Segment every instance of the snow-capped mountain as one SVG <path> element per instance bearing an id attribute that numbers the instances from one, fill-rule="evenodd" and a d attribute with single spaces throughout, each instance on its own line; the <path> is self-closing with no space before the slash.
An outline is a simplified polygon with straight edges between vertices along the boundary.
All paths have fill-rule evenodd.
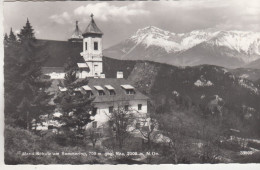
<path id="1" fill-rule="evenodd" d="M 198 30 L 186 33 L 178 34 L 163 30 L 153 26 L 149 26 L 139 30 L 133 35 L 124 41 L 114 46 L 104 50 L 104 54 L 109 57 L 120 59 L 141 60 L 149 60 L 176 65 L 190 65 L 211 64 L 229 67 L 241 67 L 260 59 L 260 33 L 239 31 L 220 31 L 213 29 Z"/>

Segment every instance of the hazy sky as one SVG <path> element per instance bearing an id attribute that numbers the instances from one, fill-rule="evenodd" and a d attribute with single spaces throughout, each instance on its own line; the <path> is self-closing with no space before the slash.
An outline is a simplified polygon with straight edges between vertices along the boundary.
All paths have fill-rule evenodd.
<path id="1" fill-rule="evenodd" d="M 152 25 L 169 31 L 178 33 L 187 32 L 198 29 L 216 28 L 220 30 L 228 30 L 232 29 L 236 30 L 255 31 L 260 32 L 260 0 L 186 0 L 182 1 L 159 1 L 139 2 L 135 1 L 127 2 L 112 2 L 96 1 L 88 2 L 4 2 L 4 29 L 8 34 L 11 26 L 16 33 L 25 25 L 26 19 L 28 17 L 35 31 L 37 39 L 67 40 L 70 36 L 75 27 L 75 21 L 78 20 L 81 31 L 84 31 L 87 26 L 90 19 L 90 13 L 94 13 L 94 18 L 98 26 L 104 32 L 104 47 L 106 48 L 119 42 L 130 36 L 140 28 Z"/>

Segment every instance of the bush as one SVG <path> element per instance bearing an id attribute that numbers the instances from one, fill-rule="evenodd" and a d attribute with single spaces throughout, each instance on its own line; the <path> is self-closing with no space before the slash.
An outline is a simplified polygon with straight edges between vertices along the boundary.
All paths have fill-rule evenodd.
<path id="1" fill-rule="evenodd" d="M 221 143 L 221 148 L 229 150 L 234 151 L 236 152 L 241 150 L 241 146 L 236 142 L 228 141 L 223 141 L 225 142 Z"/>
<path id="2" fill-rule="evenodd" d="M 73 144 L 76 146 L 67 145 L 67 141 L 70 139 L 65 134 L 61 135 L 57 135 L 50 132 L 45 134 L 43 137 L 38 136 L 26 130 L 9 126 L 5 126 L 5 163 L 9 165 L 20 164 L 89 164 L 102 163 L 101 159 L 97 157 L 93 156 L 83 156 L 79 155 L 75 156 L 67 156 L 61 155 L 62 152 L 73 153 L 87 153 L 93 148 L 89 147 L 89 148 L 84 145 Z M 39 152 L 48 153 L 46 152 L 53 153 L 59 153 L 59 155 L 48 155 L 41 156 L 29 155 L 23 156 L 22 154 L 23 152 L 30 153 Z M 65 139 L 64 144 L 61 140 Z M 82 144 L 85 142 L 81 140 Z M 62 143 L 64 145 L 58 145 Z"/>
<path id="3" fill-rule="evenodd" d="M 247 146 L 250 147 L 260 150 L 260 144 L 258 143 L 249 141 Z"/>
<path id="4" fill-rule="evenodd" d="M 5 163 L 8 164 L 36 164 L 40 162 L 44 164 L 50 163 L 52 162 L 50 158 L 42 159 L 41 158 L 41 157 L 29 155 L 27 156 L 22 156 L 22 152 L 32 153 L 35 151 L 42 151 L 42 147 L 43 149 L 46 144 L 42 143 L 42 139 L 39 137 L 26 130 L 25 130 L 18 128 L 14 128 L 6 125 L 5 130 Z"/>
<path id="5" fill-rule="evenodd" d="M 243 163 L 260 163 L 260 152 L 257 152 L 253 154 L 248 156 L 242 156 L 237 160 L 236 161 L 236 162 Z"/>

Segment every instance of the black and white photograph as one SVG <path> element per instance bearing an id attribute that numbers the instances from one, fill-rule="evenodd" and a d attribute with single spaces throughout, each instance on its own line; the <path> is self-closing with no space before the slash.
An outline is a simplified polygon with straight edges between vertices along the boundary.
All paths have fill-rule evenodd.
<path id="1" fill-rule="evenodd" d="M 220 164 L 260 164 L 260 0 L 190 0 L 168 1 L 7 1 L 2 2 L 3 14 L 2 20 L 3 60 L 3 97 L 4 165 L 11 165 L 68 165 L 132 165 L 141 164 L 145 165 Z"/>

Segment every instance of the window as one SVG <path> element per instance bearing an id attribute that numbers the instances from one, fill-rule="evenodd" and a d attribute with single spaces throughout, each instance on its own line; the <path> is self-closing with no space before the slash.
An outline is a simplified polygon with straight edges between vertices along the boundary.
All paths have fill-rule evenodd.
<path id="1" fill-rule="evenodd" d="M 87 42 L 85 42 L 85 50 L 87 50 Z"/>
<path id="2" fill-rule="evenodd" d="M 94 42 L 94 50 L 98 50 L 98 42 Z"/>
<path id="3" fill-rule="evenodd" d="M 99 90 L 98 92 L 100 97 L 101 96 L 105 95 L 105 94 L 103 90 Z"/>
<path id="4" fill-rule="evenodd" d="M 93 95 L 92 91 L 88 90 L 87 89 L 86 94 L 88 97 L 94 96 Z"/>
<path id="5" fill-rule="evenodd" d="M 127 105 L 125 105 L 125 111 L 128 111 L 129 110 L 129 106 Z"/>
<path id="6" fill-rule="evenodd" d="M 142 110 L 142 104 L 138 104 L 138 110 Z"/>
<path id="7" fill-rule="evenodd" d="M 96 114 L 97 112 L 97 108 L 93 108 L 93 114 Z"/>
<path id="8" fill-rule="evenodd" d="M 135 94 L 135 93 L 133 89 L 128 89 L 125 91 L 127 92 L 125 93 L 130 95 L 131 94 Z"/>
<path id="9" fill-rule="evenodd" d="M 109 113 L 112 113 L 113 111 L 113 106 L 110 106 L 109 109 Z"/>
<path id="10" fill-rule="evenodd" d="M 95 121 L 93 122 L 92 123 L 92 128 L 97 128 L 97 122 Z"/>
<path id="11" fill-rule="evenodd" d="M 115 95 L 115 91 L 113 90 L 109 90 L 110 94 L 111 95 Z"/>
<path id="12" fill-rule="evenodd" d="M 98 65 L 94 65 L 94 71 L 98 71 Z"/>

